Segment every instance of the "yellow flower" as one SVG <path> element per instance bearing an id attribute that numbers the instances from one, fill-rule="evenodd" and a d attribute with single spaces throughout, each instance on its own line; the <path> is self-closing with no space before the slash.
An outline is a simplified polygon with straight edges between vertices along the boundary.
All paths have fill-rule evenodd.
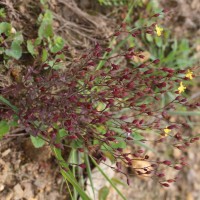
<path id="1" fill-rule="evenodd" d="M 163 31 L 163 28 L 162 28 L 157 25 L 156 24 L 155 30 L 156 28 L 156 32 L 158 36 L 162 36 L 161 35 Z"/>
<path id="2" fill-rule="evenodd" d="M 171 132 L 171 129 L 168 129 L 167 126 L 164 130 L 165 134 L 165 136 L 168 136 L 168 133 Z"/>
<path id="3" fill-rule="evenodd" d="M 182 82 L 180 82 L 180 86 L 178 88 L 179 94 L 185 91 L 186 87 L 184 86 Z"/>
<path id="4" fill-rule="evenodd" d="M 170 131 L 171 133 L 171 129 L 168 129 L 167 126 L 164 130 L 164 132 L 168 134 Z"/>
<path id="5" fill-rule="evenodd" d="M 186 74 L 186 77 L 190 79 L 193 79 L 193 75 L 192 77 L 193 73 L 193 72 L 189 70 L 188 70 Z"/>

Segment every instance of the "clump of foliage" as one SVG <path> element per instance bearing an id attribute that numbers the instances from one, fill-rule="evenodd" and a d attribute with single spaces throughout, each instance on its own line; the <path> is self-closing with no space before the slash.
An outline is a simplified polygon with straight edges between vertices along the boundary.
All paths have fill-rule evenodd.
<path id="1" fill-rule="evenodd" d="M 22 49 L 23 37 L 21 32 L 17 32 L 12 26 L 10 23 L 6 22 L 3 21 L 2 23 L 0 20 L 0 56 L 1 54 L 4 58 L 4 60 L 8 60 L 10 58 L 18 59 L 21 57 L 22 53 Z M 0 18 L 4 19 L 6 16 L 4 9 L 0 9 Z"/>
<path id="2" fill-rule="evenodd" d="M 58 36 L 53 33 L 53 25 L 52 27 L 53 21 L 53 15 L 51 11 L 47 9 L 46 9 L 44 14 L 40 14 L 40 15 L 38 18 L 39 29 L 38 30 L 38 36 L 36 39 L 28 40 L 27 43 L 27 49 L 30 54 L 34 57 L 38 57 L 39 54 L 42 54 L 40 61 L 45 62 L 47 59 L 49 55 L 49 54 L 58 52 L 59 51 L 64 47 L 64 40 L 62 37 Z"/>
<path id="3" fill-rule="evenodd" d="M 160 60 L 156 59 L 139 63 L 128 63 L 135 57 L 142 59 L 144 58 L 143 52 L 133 47 L 119 50 L 116 54 L 112 54 L 113 49 L 97 43 L 92 48 L 66 62 L 66 56 L 70 48 L 62 45 L 57 49 L 48 48 L 42 63 L 36 63 L 27 67 L 21 80 L 1 89 L 1 104 L 0 113 L 2 119 L 13 120 L 13 115 L 18 123 L 32 136 L 32 140 L 40 140 L 40 146 L 47 142 L 54 152 L 60 166 L 62 175 L 75 187 L 83 199 L 90 199 L 81 189 L 71 171 L 71 166 L 86 168 L 87 164 L 83 162 L 75 163 L 66 162 L 61 154 L 67 147 L 81 153 L 89 155 L 92 161 L 96 164 L 102 163 L 106 164 L 106 153 L 109 153 L 111 159 L 116 163 L 115 167 L 109 166 L 114 170 L 127 176 L 127 183 L 129 184 L 128 176 L 122 169 L 122 165 L 129 166 L 140 176 L 150 175 L 165 187 L 169 187 L 171 183 L 176 181 L 176 177 L 169 178 L 165 177 L 164 168 L 169 167 L 180 171 L 186 164 L 184 157 L 176 161 L 171 161 L 164 158 L 151 158 L 140 148 L 128 153 L 123 151 L 127 145 L 137 146 L 138 143 L 146 145 L 163 143 L 174 148 L 184 151 L 192 143 L 200 139 L 198 137 L 184 135 L 183 131 L 188 125 L 184 121 L 176 122 L 171 122 L 168 112 L 176 110 L 178 106 L 183 106 L 191 110 L 198 107 L 199 103 L 191 103 L 181 94 L 186 90 L 185 81 L 192 79 L 194 76 L 192 70 L 182 70 L 165 67 L 158 67 Z M 120 42 L 122 35 L 130 36 L 134 38 L 140 37 L 142 34 L 161 35 L 162 30 L 155 22 L 142 28 L 130 30 L 124 23 L 110 38 Z M 39 39 L 44 37 L 47 42 L 52 31 L 44 32 L 45 26 L 49 31 L 49 13 L 43 16 L 42 26 L 39 30 Z M 175 94 L 174 99 L 170 100 L 163 106 L 158 106 L 162 96 L 170 91 Z M 151 166 L 135 168 L 131 165 L 134 160 L 149 161 Z M 29 41 L 27 46 L 30 53 L 34 56 L 40 56 L 35 49 L 39 44 L 35 46 L 34 41 Z M 154 132 L 154 137 L 148 133 Z M 160 15 L 154 14 L 154 18 Z"/>

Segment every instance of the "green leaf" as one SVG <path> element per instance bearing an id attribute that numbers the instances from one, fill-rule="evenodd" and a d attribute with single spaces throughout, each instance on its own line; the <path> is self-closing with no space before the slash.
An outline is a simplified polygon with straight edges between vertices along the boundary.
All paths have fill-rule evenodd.
<path id="1" fill-rule="evenodd" d="M 67 131 L 64 129 L 60 129 L 58 132 L 60 138 L 61 138 L 67 135 Z"/>
<path id="2" fill-rule="evenodd" d="M 48 23 L 44 22 L 45 23 L 42 23 L 39 29 L 38 34 L 40 38 L 47 38 L 53 36 L 53 32 L 52 25 Z"/>
<path id="3" fill-rule="evenodd" d="M 158 47 L 162 47 L 163 43 L 162 41 L 162 37 L 155 37 L 155 42 Z"/>
<path id="4" fill-rule="evenodd" d="M 6 15 L 5 10 L 6 9 L 2 8 L 0 10 L 0 18 L 6 18 Z"/>
<path id="5" fill-rule="evenodd" d="M 174 39 L 174 41 L 172 45 L 172 48 L 174 52 L 177 51 L 178 45 L 177 39 Z"/>
<path id="6" fill-rule="evenodd" d="M 9 121 L 8 125 L 9 123 L 9 127 L 14 127 L 18 126 L 18 122 L 19 118 L 18 116 L 14 114 L 12 117 L 12 119 L 13 120 Z"/>
<path id="7" fill-rule="evenodd" d="M 42 52 L 42 62 L 45 62 L 47 60 L 48 56 L 48 51 L 45 49 L 43 49 Z"/>
<path id="8" fill-rule="evenodd" d="M 109 193 L 109 188 L 106 186 L 102 187 L 99 191 L 98 198 L 100 200 L 106 200 Z"/>
<path id="9" fill-rule="evenodd" d="M 42 22 L 39 28 L 38 32 L 39 38 L 45 38 L 52 37 L 53 35 L 53 29 L 52 25 L 53 19 L 53 15 L 51 11 L 49 10 L 47 10 L 43 17 Z"/>
<path id="10" fill-rule="evenodd" d="M 62 158 L 61 150 L 56 148 L 53 148 L 53 150 L 58 161 L 64 161 L 63 156 Z M 63 167 L 68 167 L 68 164 L 66 162 L 62 162 L 59 164 Z"/>
<path id="11" fill-rule="evenodd" d="M 40 39 L 42 38 L 37 38 L 36 40 L 35 38 L 34 45 L 35 46 L 36 46 L 40 45 L 42 40 Z"/>
<path id="12" fill-rule="evenodd" d="M 133 132 L 132 135 L 134 139 L 134 140 L 138 140 L 138 141 L 142 139 L 144 139 L 144 138 L 141 134 L 137 132 Z"/>
<path id="13" fill-rule="evenodd" d="M 13 41 L 14 41 L 19 44 L 22 44 L 24 40 L 23 41 L 23 36 L 21 32 L 17 32 L 14 36 Z"/>
<path id="14" fill-rule="evenodd" d="M 32 136 L 30 136 L 31 138 L 32 144 L 33 144 L 35 148 L 41 148 L 45 143 L 45 141 L 41 138 L 37 136 L 36 137 Z"/>
<path id="15" fill-rule="evenodd" d="M 33 43 L 31 40 L 28 40 L 27 43 L 27 48 L 29 53 L 33 56 L 37 54 L 37 52 Z"/>
<path id="16" fill-rule="evenodd" d="M 0 54 L 3 54 L 5 50 L 3 47 L 0 47 Z"/>
<path id="17" fill-rule="evenodd" d="M 172 51 L 167 55 L 167 57 L 163 59 L 163 62 L 166 63 L 170 64 L 171 63 L 175 60 L 176 54 L 176 52 Z"/>
<path id="18" fill-rule="evenodd" d="M 72 141 L 70 146 L 75 149 L 79 148 L 79 147 L 83 146 L 83 142 L 80 140 L 75 140 L 73 141 Z"/>
<path id="19" fill-rule="evenodd" d="M 40 0 L 40 2 L 42 5 L 46 5 L 48 1 L 49 0 Z"/>
<path id="20" fill-rule="evenodd" d="M 12 28 L 10 23 L 5 22 L 1 22 L 3 23 L 0 23 L 0 34 L 2 33 L 6 33 L 4 34 L 9 35 L 11 32 L 11 28 Z"/>
<path id="21" fill-rule="evenodd" d="M 3 120 L 4 121 L 0 121 L 0 139 L 6 134 L 9 132 L 9 126 L 7 121 Z"/>
<path id="22" fill-rule="evenodd" d="M 146 38 L 148 42 L 152 42 L 153 41 L 153 37 L 149 34 L 146 34 Z"/>
<path id="23" fill-rule="evenodd" d="M 22 49 L 20 45 L 21 44 L 16 41 L 13 41 L 11 47 L 12 48 L 5 51 L 6 55 L 14 58 L 18 60 L 21 56 L 22 54 Z"/>
<path id="24" fill-rule="evenodd" d="M 64 46 L 64 41 L 62 37 L 58 36 L 54 37 L 53 45 L 51 45 L 50 49 L 52 53 L 55 53 L 61 50 Z"/>

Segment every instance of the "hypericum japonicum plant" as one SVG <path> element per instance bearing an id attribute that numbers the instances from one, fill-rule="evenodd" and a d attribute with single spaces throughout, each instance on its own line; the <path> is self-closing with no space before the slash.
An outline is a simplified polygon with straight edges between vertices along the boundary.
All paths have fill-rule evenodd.
<path id="1" fill-rule="evenodd" d="M 184 136 L 184 129 L 189 126 L 183 121 L 172 122 L 169 115 L 169 111 L 174 111 L 178 107 L 183 106 L 190 109 L 200 106 L 199 102 L 192 104 L 182 95 L 186 88 L 186 81 L 194 78 L 192 69 L 182 70 L 176 70 L 163 66 L 158 67 L 159 59 L 137 63 L 130 62 L 135 57 L 144 58 L 143 52 L 132 47 L 125 50 L 121 50 L 117 53 L 111 54 L 113 49 L 105 47 L 98 43 L 96 43 L 93 48 L 89 49 L 82 54 L 66 62 L 64 56 L 69 51 L 68 47 L 64 47 L 63 50 L 52 55 L 46 63 L 28 66 L 21 81 L 17 82 L 1 90 L 2 96 L 18 108 L 14 111 L 4 106 L 1 110 L 1 118 L 11 119 L 13 115 L 18 115 L 18 122 L 27 132 L 34 136 L 38 136 L 46 140 L 50 145 L 62 150 L 66 147 L 72 147 L 77 149 L 77 151 L 87 153 L 92 156 L 98 163 L 106 161 L 105 151 L 109 152 L 112 156 L 116 163 L 116 167 L 111 167 L 116 171 L 125 174 L 122 169 L 122 165 L 131 166 L 138 175 L 150 175 L 159 181 L 161 185 L 168 187 L 171 183 L 176 181 L 176 178 L 167 179 L 163 171 L 165 166 L 180 170 L 186 165 L 184 158 L 173 162 L 164 158 L 152 158 L 152 161 L 143 149 L 138 149 L 134 152 L 124 153 L 123 149 L 128 145 L 134 146 L 135 142 L 139 142 L 152 144 L 163 143 L 174 148 L 184 151 L 192 143 L 200 139 L 194 136 Z M 138 30 L 130 31 L 127 30 L 125 24 L 111 37 L 120 40 L 120 36 L 124 34 L 136 37 L 144 33 L 161 35 L 163 30 L 155 23 L 151 25 Z M 162 98 L 167 92 L 171 92 L 175 94 L 175 98 L 171 100 L 165 105 L 161 106 L 160 102 Z M 133 160 L 148 161 L 151 165 L 141 168 L 135 168 L 131 165 Z M 100 61 L 104 63 L 101 68 L 97 68 Z M 78 166 L 84 168 L 86 164 L 82 163 Z M 136 138 L 139 132 L 140 139 Z M 154 132 L 153 136 L 148 132 Z M 62 55 L 63 58 L 57 58 Z M 106 52 L 107 56 L 103 56 Z M 58 70 L 56 66 L 60 66 Z"/>

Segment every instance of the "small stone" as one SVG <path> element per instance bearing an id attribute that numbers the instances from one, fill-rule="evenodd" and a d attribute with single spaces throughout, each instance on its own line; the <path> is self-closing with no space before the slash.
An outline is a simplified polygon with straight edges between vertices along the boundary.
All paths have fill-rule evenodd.
<path id="1" fill-rule="evenodd" d="M 5 186 L 2 184 L 0 184 L 0 192 L 4 190 Z"/>
<path id="2" fill-rule="evenodd" d="M 24 192 L 20 184 L 18 184 L 14 186 L 14 192 L 15 194 L 14 195 L 16 199 L 22 199 L 24 195 Z"/>
<path id="3" fill-rule="evenodd" d="M 11 151 L 11 149 L 9 149 L 5 150 L 2 154 L 2 158 L 7 156 Z"/>

